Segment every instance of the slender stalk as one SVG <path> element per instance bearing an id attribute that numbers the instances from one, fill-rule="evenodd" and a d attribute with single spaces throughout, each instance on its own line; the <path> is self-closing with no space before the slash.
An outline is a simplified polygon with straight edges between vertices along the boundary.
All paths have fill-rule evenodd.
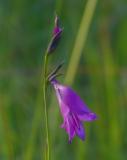
<path id="1" fill-rule="evenodd" d="M 46 149 L 45 156 L 44 156 L 46 160 L 50 160 L 48 158 L 50 154 L 49 149 L 49 138 L 48 121 L 47 105 L 46 102 L 46 92 L 47 84 L 46 79 L 47 71 L 48 57 L 47 53 L 45 53 L 44 62 L 44 64 L 42 68 L 43 68 L 43 76 L 42 74 L 39 90 L 37 100 L 37 105 L 36 103 L 37 109 L 36 107 L 35 113 L 32 124 L 32 129 L 31 134 L 29 138 L 27 147 L 26 148 L 26 152 L 24 154 L 24 160 L 32 160 L 33 155 L 34 153 L 34 149 L 36 138 L 38 127 L 38 126 L 40 123 L 42 118 L 42 114 L 41 109 L 42 111 L 42 105 L 44 105 L 44 114 L 46 126 Z M 42 94 L 43 96 L 43 103 L 42 100 Z M 42 86 L 44 87 L 41 87 Z"/>
<path id="2" fill-rule="evenodd" d="M 74 47 L 72 51 L 72 53 L 69 64 L 66 75 L 65 79 L 65 83 L 70 84 L 70 85 L 74 82 L 75 76 L 77 72 L 78 67 L 82 53 L 84 47 L 87 39 L 88 34 L 90 27 L 95 10 L 98 0 L 88 0 L 84 10 L 83 17 L 82 17 L 78 32 L 75 40 Z"/>
<path id="3" fill-rule="evenodd" d="M 48 60 L 48 56 L 46 52 L 44 62 L 44 73 L 43 77 L 44 75 L 43 82 L 43 91 L 44 105 L 45 122 L 46 124 L 45 123 L 46 131 L 46 160 L 49 160 L 50 158 L 50 154 L 49 139 L 49 135 L 48 120 L 48 113 L 47 109 L 46 94 L 47 82 L 46 78 L 47 74 L 47 68 Z"/>

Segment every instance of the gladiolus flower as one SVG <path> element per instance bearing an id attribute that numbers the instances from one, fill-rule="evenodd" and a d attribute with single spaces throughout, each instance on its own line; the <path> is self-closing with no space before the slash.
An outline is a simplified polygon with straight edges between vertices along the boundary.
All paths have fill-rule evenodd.
<path id="1" fill-rule="evenodd" d="M 63 123 L 61 126 L 61 128 L 64 128 L 67 133 L 69 137 L 69 142 L 71 143 L 73 138 L 77 135 L 81 140 L 85 140 L 85 135 L 84 128 L 82 122 L 83 121 L 93 121 L 97 119 L 97 117 L 95 113 L 91 112 L 91 111 L 81 99 L 70 87 L 62 85 L 55 79 L 52 79 L 51 82 L 55 90 L 57 98 L 59 103 L 60 109 L 63 119 Z"/>

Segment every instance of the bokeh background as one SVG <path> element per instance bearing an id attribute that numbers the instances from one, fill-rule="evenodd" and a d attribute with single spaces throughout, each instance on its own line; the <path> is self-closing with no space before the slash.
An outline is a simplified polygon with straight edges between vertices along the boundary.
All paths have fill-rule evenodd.
<path id="1" fill-rule="evenodd" d="M 91 109 L 98 114 L 99 118 L 97 121 L 84 124 L 86 132 L 86 141 L 82 142 L 77 137 L 73 140 L 72 144 L 68 144 L 68 137 L 64 130 L 60 129 L 60 125 L 62 122 L 57 101 L 53 89 L 49 86 L 49 91 L 47 96 L 50 128 L 51 150 L 51 159 L 54 160 L 114 160 L 127 160 L 127 68 L 127 1 L 125 0 L 61 0 L 0 0 L 0 160 L 39 160 L 44 159 L 45 131 L 45 124 L 41 81 L 42 77 L 42 67 L 44 54 L 51 36 L 52 31 L 54 24 L 54 16 L 56 11 L 61 20 L 61 24 L 64 28 L 64 32 L 62 36 L 61 42 L 55 53 L 51 56 L 50 61 L 49 69 L 64 60 L 65 64 L 63 70 L 64 76 L 58 79 L 63 83 L 72 86 Z"/>

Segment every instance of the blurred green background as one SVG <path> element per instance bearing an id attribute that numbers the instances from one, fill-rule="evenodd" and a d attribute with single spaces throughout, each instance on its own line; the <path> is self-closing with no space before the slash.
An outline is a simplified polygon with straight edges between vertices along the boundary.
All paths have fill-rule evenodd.
<path id="1" fill-rule="evenodd" d="M 66 62 L 63 70 L 64 76 L 60 78 L 61 83 L 69 85 L 82 97 L 90 108 L 99 115 L 98 121 L 84 124 L 86 132 L 86 141 L 82 142 L 76 136 L 70 146 L 68 143 L 68 137 L 64 130 L 60 129 L 60 125 L 62 121 L 57 101 L 54 93 L 51 87 L 49 87 L 48 102 L 49 119 L 50 127 L 51 151 L 51 160 L 58 160 L 127 160 L 127 124 L 127 92 L 127 0 L 102 0 L 13 0 L 0 0 L 0 160 L 39 160 L 44 159 L 45 131 L 43 101 L 41 79 L 43 58 L 45 50 L 51 37 L 52 29 L 54 25 L 54 16 L 56 10 L 61 20 L 61 24 L 64 28 L 64 32 L 60 44 L 58 48 L 50 60 L 50 69 L 63 60 Z"/>

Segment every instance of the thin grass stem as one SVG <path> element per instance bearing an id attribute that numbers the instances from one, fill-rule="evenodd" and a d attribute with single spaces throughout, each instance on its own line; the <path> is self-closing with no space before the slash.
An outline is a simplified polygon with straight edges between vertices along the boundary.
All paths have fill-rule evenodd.
<path id="1" fill-rule="evenodd" d="M 44 67 L 44 76 L 43 87 L 43 91 L 44 105 L 45 119 L 46 134 L 46 160 L 49 160 L 50 158 L 50 154 L 49 139 L 49 135 L 48 120 L 48 113 L 47 109 L 46 96 L 47 81 L 46 79 L 47 77 L 47 68 L 48 60 L 48 56 L 49 55 L 45 54 Z"/>
<path id="2" fill-rule="evenodd" d="M 65 82 L 69 84 L 72 84 L 75 78 L 75 77 L 77 70 L 80 60 L 81 56 L 85 43 L 87 39 L 87 37 L 89 30 L 92 18 L 96 7 L 97 1 L 98 0 L 88 0 L 84 10 L 83 16 L 81 21 L 77 35 L 74 46 L 70 60 L 68 68 L 65 79 Z"/>

